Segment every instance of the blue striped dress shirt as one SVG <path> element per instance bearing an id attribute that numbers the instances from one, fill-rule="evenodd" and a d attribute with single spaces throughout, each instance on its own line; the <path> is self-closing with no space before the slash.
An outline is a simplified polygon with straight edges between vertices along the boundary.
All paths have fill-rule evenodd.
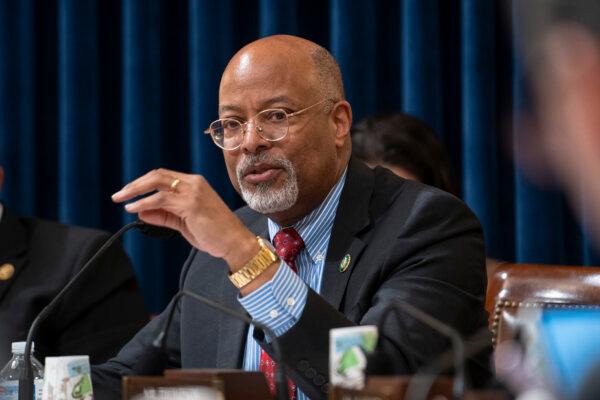
<path id="1" fill-rule="evenodd" d="M 247 296 L 237 298 L 253 319 L 270 328 L 277 337 L 288 331 L 300 318 L 305 305 L 308 292 L 307 285 L 316 292 L 320 292 L 323 269 L 332 228 L 341 192 L 345 182 L 346 170 L 342 176 L 331 190 L 324 201 L 314 210 L 293 226 L 301 236 L 305 244 L 305 248 L 300 252 L 296 260 L 298 271 L 297 275 L 282 261 L 278 270 L 271 280 Z M 260 347 L 253 337 L 253 328 L 249 327 L 243 363 L 243 369 L 256 372 L 259 368 L 260 352 Z M 268 223 L 270 241 L 281 228 L 269 218 Z M 304 400 L 309 398 L 298 389 L 298 400 Z"/>

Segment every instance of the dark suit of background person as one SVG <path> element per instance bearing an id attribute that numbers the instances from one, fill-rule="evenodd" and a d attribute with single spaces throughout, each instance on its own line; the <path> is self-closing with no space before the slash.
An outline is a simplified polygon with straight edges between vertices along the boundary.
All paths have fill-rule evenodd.
<path id="1" fill-rule="evenodd" d="M 4 365 L 10 355 L 10 342 L 25 340 L 30 325 L 35 317 L 67 283 L 109 236 L 107 232 L 65 225 L 40 219 L 19 217 L 12 214 L 4 207 L 0 222 L 0 264 L 6 273 L 13 265 L 15 273 L 4 275 L 0 283 L 0 365 Z M 116 244 L 101 258 L 86 278 L 71 291 L 41 328 L 35 338 L 35 354 L 43 362 L 44 356 L 73 355 L 89 355 L 91 362 L 102 362 L 115 355 L 120 347 L 130 339 L 148 320 L 148 315 L 129 260 L 120 245 Z"/>
<path id="2" fill-rule="evenodd" d="M 320 296 L 311 290 L 300 322 L 279 338 L 289 375 L 312 399 L 325 398 L 328 378 L 328 336 L 331 328 L 355 325 L 378 324 L 384 303 L 401 299 L 455 327 L 465 336 L 487 326 L 487 316 L 483 308 L 486 285 L 484 246 L 480 225 L 472 213 L 460 200 L 440 190 L 400 178 L 383 168 L 370 169 L 360 161 L 351 158 L 346 182 L 337 211 L 327 254 Z M 213 311 L 193 300 L 184 298 L 177 312 L 169 333 L 169 353 L 170 367 L 197 368 L 241 368 L 247 327 L 243 323 Z M 448 345 L 445 338 L 404 315 L 401 322 L 393 318 L 386 324 L 383 335 L 393 340 L 386 342 L 387 353 L 392 355 L 399 369 L 409 374 Z M 227 265 L 221 260 L 193 250 L 186 263 L 181 276 L 181 287 L 208 297 L 240 312 L 244 311 L 237 300 L 238 292 L 229 281 Z M 164 313 L 149 324 L 113 359 L 107 363 L 93 368 L 94 393 L 100 399 L 118 397 L 120 375 L 127 375 L 135 362 L 154 338 L 165 317 Z M 236 212 L 247 227 L 259 236 L 268 237 L 266 217 L 245 207 Z M 485 355 L 472 371 L 477 382 L 486 375 L 487 360 Z M 352 257 L 348 271 L 340 272 L 339 265 L 346 253 Z"/>

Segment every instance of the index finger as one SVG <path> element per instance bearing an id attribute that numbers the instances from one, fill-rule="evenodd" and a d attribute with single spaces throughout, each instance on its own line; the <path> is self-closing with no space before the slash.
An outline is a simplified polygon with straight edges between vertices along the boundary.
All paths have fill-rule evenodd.
<path id="1" fill-rule="evenodd" d="M 164 191 L 171 190 L 171 186 L 176 179 L 182 179 L 186 174 L 162 168 L 153 170 L 140 177 L 126 185 L 120 190 L 112 195 L 111 197 L 114 202 L 121 202 L 129 200 L 135 197 L 143 195 L 155 191 Z"/>

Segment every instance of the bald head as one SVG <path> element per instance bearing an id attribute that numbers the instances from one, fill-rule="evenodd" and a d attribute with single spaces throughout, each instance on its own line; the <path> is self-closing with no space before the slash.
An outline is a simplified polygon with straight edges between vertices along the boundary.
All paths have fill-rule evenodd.
<path id="1" fill-rule="evenodd" d="M 287 35 L 276 35 L 260 39 L 247 45 L 237 52 L 230 61 L 224 72 L 223 77 L 234 72 L 239 72 L 260 64 L 273 63 L 284 65 L 287 70 L 293 69 L 300 74 L 312 91 L 317 93 L 319 98 L 326 99 L 331 99 L 336 101 L 345 100 L 343 82 L 339 66 L 329 51 L 315 43 L 299 37 Z"/>

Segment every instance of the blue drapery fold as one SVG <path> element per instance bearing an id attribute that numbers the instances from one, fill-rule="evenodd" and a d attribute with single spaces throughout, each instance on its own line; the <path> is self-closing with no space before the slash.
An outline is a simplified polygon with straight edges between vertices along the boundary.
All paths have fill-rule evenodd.
<path id="1" fill-rule="evenodd" d="M 339 63 L 346 86 L 346 95 L 349 99 L 353 99 L 353 105 L 367 113 L 377 112 L 377 68 L 376 41 L 375 2 L 366 0 L 351 2 L 340 0 L 332 0 L 330 8 L 331 19 L 330 42 L 330 51 L 334 54 Z"/>
<path id="2" fill-rule="evenodd" d="M 34 96 L 34 66 L 36 62 L 34 44 L 34 17 L 31 11 L 33 1 L 28 0 L 21 2 L 5 2 L 0 13 L 0 162 L 11 175 L 7 180 L 7 188 L 1 193 L 6 202 L 17 204 L 24 212 L 32 213 L 36 207 L 36 197 L 44 191 L 38 188 L 37 184 L 39 180 L 36 175 L 40 147 L 36 142 L 34 119 L 30 117 L 36 112 Z"/>
<path id="3" fill-rule="evenodd" d="M 57 105 L 58 109 L 58 218 L 63 221 L 90 226 L 97 226 L 101 224 L 100 212 L 101 206 L 100 180 L 101 156 L 96 150 L 99 146 L 98 111 L 98 60 L 96 16 L 96 3 L 92 1 L 82 2 L 75 0 L 60 0 L 58 6 L 58 99 Z M 78 196 L 73 196 L 74 188 L 86 188 L 77 192 Z M 80 206 L 87 203 L 87 207 Z"/>
<path id="4" fill-rule="evenodd" d="M 233 209 L 242 204 L 228 181 L 221 154 L 203 131 L 217 116 L 219 76 L 231 56 L 243 45 L 259 37 L 280 33 L 298 34 L 329 48 L 340 63 L 355 120 L 376 112 L 403 111 L 418 115 L 434 127 L 449 148 L 465 200 L 481 219 L 490 256 L 520 262 L 599 264 L 588 234 L 580 229 L 562 194 L 537 187 L 512 165 L 512 155 L 525 150 L 515 146 L 519 116 L 510 111 L 527 107 L 526 81 L 513 42 L 520 37 L 512 20 L 519 16 L 491 2 L 472 0 L 434 0 L 278 1 L 274 0 L 102 1 L 59 0 L 40 2 L 23 0 L 0 2 L 0 162 L 8 175 L 1 194 L 3 203 L 17 212 L 61 220 L 65 222 L 114 230 L 132 218 L 110 201 L 110 195 L 124 184 L 153 169 L 161 167 L 203 174 Z M 151 309 L 160 310 L 176 288 L 178 273 L 189 247 L 180 240 L 160 242 L 131 233 L 124 239 Z"/>
<path id="5" fill-rule="evenodd" d="M 501 233 L 497 228 L 500 224 L 498 210 L 501 205 L 499 199 L 499 192 L 497 140 L 500 133 L 496 116 L 496 83 L 494 78 L 496 73 L 495 42 L 495 24 L 493 3 L 470 0 L 462 2 L 461 11 L 461 76 L 468 79 L 462 79 L 461 85 L 462 93 L 462 168 L 463 198 L 470 204 L 482 223 L 488 245 L 488 251 L 494 254 L 501 254 L 498 250 L 501 239 Z"/>
<path id="6" fill-rule="evenodd" d="M 400 42 L 402 65 L 401 71 L 402 93 L 402 107 L 405 112 L 416 116 L 426 121 L 439 133 L 443 135 L 444 129 L 441 109 L 443 97 L 442 93 L 441 76 L 442 63 L 441 54 L 442 47 L 440 27 L 441 18 L 440 11 L 441 3 L 435 0 L 406 0 L 402 2 L 400 23 L 402 28 Z"/>
<path id="7" fill-rule="evenodd" d="M 122 151 L 121 158 L 123 162 L 121 174 L 123 185 L 158 167 L 163 165 L 162 150 L 165 141 L 169 140 L 169 136 L 162 134 L 161 125 L 163 119 L 161 103 L 163 83 L 161 79 L 161 54 L 162 50 L 161 35 L 161 13 L 159 1 L 150 0 L 146 2 L 123 2 L 122 17 L 122 72 L 123 80 L 121 96 L 122 102 Z M 154 293 L 157 298 L 161 296 L 161 271 L 164 267 L 156 264 L 153 260 L 165 260 L 164 246 L 161 242 L 150 246 L 143 238 L 136 235 L 127 235 L 125 239 L 126 250 L 133 255 L 140 283 L 146 292 Z M 122 217 L 129 221 L 134 217 L 124 212 Z"/>

